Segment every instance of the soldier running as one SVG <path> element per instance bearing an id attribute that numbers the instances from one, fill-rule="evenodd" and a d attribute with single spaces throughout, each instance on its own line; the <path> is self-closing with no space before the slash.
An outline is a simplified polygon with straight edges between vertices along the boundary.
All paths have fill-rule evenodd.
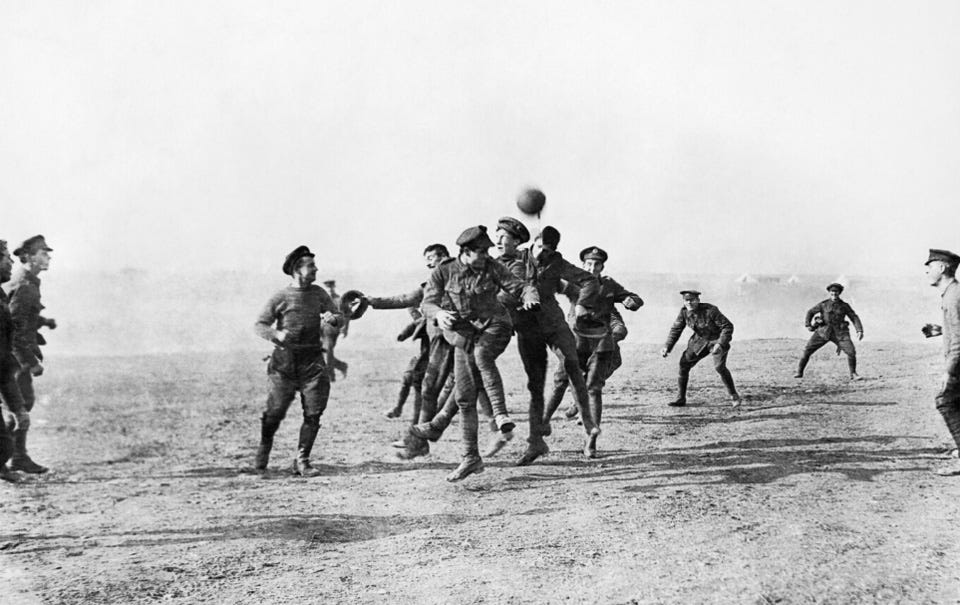
<path id="1" fill-rule="evenodd" d="M 807 364 L 812 354 L 829 342 L 833 343 L 846 354 L 851 380 L 858 380 L 856 350 L 849 332 L 849 324 L 845 318 L 849 318 L 858 333 L 858 340 L 862 340 L 864 335 L 863 327 L 860 319 L 849 304 L 839 298 L 845 287 L 838 283 L 832 283 L 825 288 L 830 294 L 830 298 L 824 300 L 807 311 L 805 319 L 805 327 L 813 333 L 805 348 L 794 378 L 802 378 Z M 814 320 L 819 315 L 819 321 Z"/>
<path id="2" fill-rule="evenodd" d="M 255 462 L 255 469 L 264 471 L 267 467 L 274 436 L 296 394 L 300 393 L 303 412 L 303 421 L 300 429 L 297 454 L 293 467 L 294 473 L 306 477 L 316 476 L 320 472 L 310 464 L 310 456 L 320 425 L 320 418 L 327 406 L 330 390 L 330 378 L 325 362 L 322 340 L 322 331 L 324 324 L 337 328 L 343 325 L 343 319 L 330 297 L 322 288 L 314 284 L 317 272 L 314 255 L 307 246 L 299 246 L 287 256 L 282 266 L 282 271 L 293 279 L 292 283 L 272 296 L 258 317 L 255 328 L 257 334 L 276 345 L 267 365 L 270 387 L 265 410 L 261 418 L 261 439 Z"/>
<path id="3" fill-rule="evenodd" d="M 602 248 L 592 246 L 582 250 L 579 256 L 583 269 L 596 276 L 600 283 L 600 289 L 594 311 L 578 320 L 571 309 L 570 318 L 576 340 L 579 367 L 586 381 L 592 419 L 596 427 L 600 429 L 602 414 L 602 390 L 607 380 L 619 364 L 619 349 L 612 325 L 615 313 L 615 303 L 622 303 L 627 310 L 635 311 L 643 305 L 643 300 L 636 294 L 627 290 L 612 278 L 601 274 L 609 255 Z M 570 378 L 562 365 L 555 372 L 553 392 L 546 407 L 542 427 L 547 436 L 551 433 L 550 419 L 559 406 Z M 565 292 L 573 304 L 578 299 L 579 289 L 571 284 L 565 287 Z M 586 453 L 588 457 L 596 457 L 596 439 L 590 442 Z"/>

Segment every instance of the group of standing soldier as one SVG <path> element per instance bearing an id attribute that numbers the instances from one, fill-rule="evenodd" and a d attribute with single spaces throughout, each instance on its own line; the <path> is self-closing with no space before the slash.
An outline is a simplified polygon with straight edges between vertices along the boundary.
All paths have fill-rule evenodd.
<path id="1" fill-rule="evenodd" d="M 41 315 L 42 310 L 39 273 L 49 269 L 51 249 L 41 234 L 26 240 L 12 253 L 21 261 L 17 271 L 13 272 L 13 259 L 5 241 L 0 240 L 0 283 L 5 286 L 0 291 L 0 399 L 4 407 L 4 418 L 0 425 L 0 479 L 10 482 L 20 482 L 20 473 L 44 474 L 48 469 L 32 460 L 27 452 L 27 438 L 30 425 L 30 414 L 35 402 L 33 379 L 43 373 L 43 356 L 40 346 L 45 342 L 38 330 L 42 327 L 56 329 L 56 322 Z"/>
<path id="2" fill-rule="evenodd" d="M 339 301 L 314 284 L 317 269 L 309 249 L 302 245 L 288 256 L 282 268 L 294 282 L 271 298 L 257 322 L 258 333 L 276 345 L 268 367 L 271 383 L 255 467 L 266 469 L 274 433 L 298 391 L 301 395 L 304 416 L 294 471 L 305 476 L 316 474 L 308 459 L 329 394 L 334 367 L 346 374 L 346 365 L 332 356 L 331 334 L 340 334 L 350 319 L 358 319 L 369 309 L 409 309 L 412 321 L 397 338 L 417 340 L 420 348 L 405 370 L 397 403 L 386 414 L 397 418 L 410 391 L 414 392 L 414 409 L 406 436 L 395 444 L 401 458 L 410 459 L 430 453 L 429 443 L 438 440 L 456 415 L 460 415 L 462 459 L 447 481 L 457 481 L 484 470 L 480 446 L 480 412 L 489 419 L 489 436 L 483 456 L 496 455 L 513 437 L 515 425 L 509 414 L 498 360 L 514 335 L 527 380 L 527 446 L 515 464 L 525 466 L 551 451 L 545 439 L 552 434 L 551 419 L 558 409 L 569 384 L 576 400 L 564 414 L 570 418 L 578 416 L 584 432 L 583 455 L 594 458 L 601 429 L 603 386 L 622 362 L 619 345 L 627 330 L 616 304 L 635 312 L 644 300 L 602 272 L 609 255 L 597 245 L 582 249 L 578 268 L 559 253 L 560 232 L 547 225 L 533 239 L 525 225 L 512 216 L 499 219 L 493 240 L 484 225 L 467 228 L 457 239 L 458 253 L 453 258 L 442 244 L 429 245 L 423 252 L 430 278 L 408 293 L 379 297 L 352 290 Z M 742 401 L 726 362 L 735 326 L 716 306 L 701 301 L 699 290 L 682 290 L 683 306 L 669 331 L 660 355 L 668 357 L 687 326 L 693 332 L 679 361 L 678 396 L 669 406 L 685 406 L 691 368 L 709 356 L 735 408 Z M 856 351 L 848 329 L 851 321 L 861 340 L 864 326 L 850 305 L 840 298 L 844 285 L 834 282 L 827 287 L 830 297 L 807 311 L 804 324 L 813 333 L 804 350 L 795 377 L 800 379 L 812 354 L 830 341 L 847 355 L 851 380 L 858 380 Z M 946 251 L 932 251 L 928 267 L 942 267 L 935 283 L 944 290 L 945 333 L 954 358 L 960 358 L 960 313 L 950 301 L 960 298 L 954 277 L 958 257 Z M 960 448 L 960 395 L 958 361 L 948 355 L 948 372 L 937 404 Z M 545 395 L 549 350 L 558 362 L 549 399 Z M 571 308 L 565 315 L 555 295 L 566 294 Z M 494 246 L 500 254 L 494 259 L 489 252 Z"/>

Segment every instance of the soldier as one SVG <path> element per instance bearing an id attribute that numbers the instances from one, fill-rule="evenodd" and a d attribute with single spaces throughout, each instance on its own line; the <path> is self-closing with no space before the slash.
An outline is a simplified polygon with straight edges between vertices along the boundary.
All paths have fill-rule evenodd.
<path id="1" fill-rule="evenodd" d="M 498 425 L 505 429 L 512 429 L 513 422 L 507 417 L 503 385 L 495 360 L 505 349 L 512 335 L 512 324 L 509 314 L 497 297 L 498 291 L 505 290 L 521 301 L 525 309 L 532 309 L 539 305 L 538 293 L 529 283 L 514 276 L 506 267 L 489 257 L 488 251 L 493 245 L 483 225 L 466 229 L 456 240 L 460 251 L 457 259 L 439 267 L 432 273 L 425 288 L 423 308 L 428 320 L 435 320 L 449 343 L 454 344 L 455 397 L 460 409 L 463 444 L 463 457 L 459 466 L 446 479 L 451 482 L 458 481 L 473 473 L 482 472 L 483 465 L 478 446 L 477 388 L 481 383 L 488 396 Z"/>
<path id="2" fill-rule="evenodd" d="M 635 311 L 643 305 L 643 300 L 635 293 L 628 291 L 611 277 L 601 275 L 609 255 L 601 248 L 592 246 L 582 250 L 579 256 L 583 269 L 596 276 L 600 283 L 600 289 L 594 311 L 578 320 L 574 317 L 572 309 L 569 317 L 573 324 L 572 328 L 576 339 L 579 367 L 585 378 L 589 397 L 592 419 L 596 427 L 600 428 L 602 413 L 602 392 L 605 382 L 618 366 L 619 348 L 612 324 L 614 320 L 615 303 L 622 303 L 627 310 Z M 550 435 L 550 419 L 562 400 L 569 378 L 563 366 L 557 367 L 554 383 L 554 390 L 544 414 L 543 428 Z M 564 291 L 573 303 L 579 295 L 578 287 L 569 284 Z M 587 451 L 588 457 L 596 457 L 596 439 Z"/>
<path id="3" fill-rule="evenodd" d="M 683 298 L 684 305 L 670 330 L 665 344 L 661 351 L 662 357 L 666 358 L 674 347 L 685 327 L 690 327 L 693 332 L 686 349 L 679 359 L 679 397 L 667 405 L 678 407 L 686 405 L 686 395 L 690 371 L 698 362 L 709 355 L 713 356 L 715 368 L 732 399 L 732 406 L 737 407 L 742 403 L 730 373 L 726 366 L 727 355 L 730 347 L 734 326 L 720 311 L 717 307 L 700 301 L 701 292 L 694 290 L 685 290 L 680 292 Z"/>
<path id="4" fill-rule="evenodd" d="M 960 286 L 956 278 L 956 271 L 960 260 L 960 256 L 947 250 L 931 249 L 926 263 L 926 274 L 931 285 L 939 289 L 942 297 L 943 325 L 926 324 L 921 331 L 928 337 L 943 335 L 944 345 L 945 367 L 940 391 L 936 398 L 936 407 L 941 414 L 956 445 L 960 449 Z M 941 476 L 960 476 L 960 459 L 934 471 Z"/>
<path id="5" fill-rule="evenodd" d="M 13 325 L 13 353 L 19 365 L 17 372 L 17 381 L 26 412 L 31 412 L 36 400 L 32 379 L 43 374 L 42 362 L 43 358 L 40 346 L 46 342 L 38 332 L 39 327 L 57 328 L 55 320 L 45 318 L 40 314 L 44 307 L 41 303 L 39 273 L 49 268 L 51 249 L 41 234 L 25 240 L 13 253 L 21 262 L 21 268 L 11 281 L 9 288 L 9 307 Z M 34 462 L 27 453 L 27 427 L 14 428 L 12 423 L 8 423 L 14 442 L 14 452 L 9 462 L 10 469 L 37 474 L 47 472 L 47 468 Z"/>
<path id="6" fill-rule="evenodd" d="M 17 382 L 16 374 L 19 366 L 12 352 L 13 324 L 6 295 L 0 288 L 0 399 L 6 410 L 6 415 L 10 424 L 9 430 L 6 422 L 0 422 L 0 479 L 15 483 L 20 481 L 19 475 L 5 465 L 15 452 L 14 435 L 20 429 L 26 430 L 29 426 L 29 414 L 26 410 Z M 0 239 L 0 284 L 8 282 L 11 278 L 13 262 L 5 241 Z"/>
<path id="7" fill-rule="evenodd" d="M 513 305 L 518 349 L 527 375 L 530 398 L 528 417 L 529 428 L 528 445 L 524 453 L 515 464 L 519 466 L 528 465 L 550 450 L 544 439 L 549 433 L 544 422 L 545 409 L 544 394 L 547 366 L 547 349 L 552 350 L 567 373 L 573 386 L 587 438 L 583 453 L 589 457 L 594 450 L 599 429 L 594 425 L 590 411 L 586 382 L 580 370 L 575 339 L 555 298 L 561 279 L 579 288 L 579 295 L 574 307 L 574 316 L 579 317 L 588 313 L 588 306 L 592 306 L 599 290 L 599 283 L 595 276 L 569 263 L 556 250 L 561 234 L 551 226 L 544 227 L 529 249 L 517 250 L 521 239 L 517 237 L 519 221 L 505 216 L 498 225 L 497 236 L 501 262 L 507 265 L 515 276 L 532 281 L 538 290 L 541 304 L 536 310 L 518 309 Z"/>
<path id="8" fill-rule="evenodd" d="M 325 349 L 327 364 L 329 371 L 331 383 L 336 379 L 335 373 L 338 369 L 345 379 L 348 371 L 348 364 L 337 358 L 334 353 L 337 342 L 340 336 L 347 337 L 349 326 L 349 317 L 344 316 L 342 326 L 336 327 L 326 324 L 322 327 L 322 343 Z M 341 297 L 336 291 L 336 281 L 333 279 L 329 279 L 322 282 L 329 296 L 336 308 L 340 309 Z"/>
<path id="9" fill-rule="evenodd" d="M 795 378 L 802 378 L 807 364 L 813 353 L 829 342 L 833 343 L 846 354 L 851 380 L 858 380 L 856 351 L 849 333 L 849 325 L 844 317 L 848 317 L 853 323 L 858 335 L 858 340 L 862 340 L 864 335 L 861 321 L 849 304 L 839 298 L 844 289 L 842 284 L 832 283 L 826 287 L 831 297 L 819 303 L 807 311 L 805 319 L 805 327 L 813 333 L 803 352 Z M 819 322 L 813 321 L 818 314 L 820 318 Z"/>
<path id="10" fill-rule="evenodd" d="M 261 440 L 255 462 L 256 470 L 266 470 L 275 434 L 296 394 L 300 393 L 303 412 L 303 420 L 299 435 L 297 455 L 293 467 L 294 473 L 306 477 L 316 476 L 320 472 L 310 464 L 310 456 L 320 425 L 320 418 L 327 405 L 330 389 L 329 373 L 326 367 L 322 342 L 322 326 L 327 325 L 338 328 L 344 324 L 338 309 L 325 291 L 314 283 L 317 272 L 314 255 L 307 246 L 299 246 L 287 256 L 282 266 L 283 273 L 292 277 L 292 283 L 272 296 L 261 312 L 255 325 L 256 334 L 276 345 L 268 363 L 270 388 L 266 403 L 266 410 L 261 417 Z"/>

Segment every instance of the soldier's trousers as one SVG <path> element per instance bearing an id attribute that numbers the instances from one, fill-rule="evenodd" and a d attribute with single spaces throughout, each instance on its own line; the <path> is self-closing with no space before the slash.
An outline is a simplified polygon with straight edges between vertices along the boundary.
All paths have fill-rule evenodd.
<path id="1" fill-rule="evenodd" d="M 322 344 L 325 351 L 327 367 L 333 370 L 338 370 L 345 375 L 349 364 L 337 358 L 334 353 L 335 348 L 340 334 L 338 328 L 334 333 L 334 329 L 325 329 L 321 337 Z"/>
<path id="2" fill-rule="evenodd" d="M 831 334 L 830 337 L 826 337 L 818 331 L 814 332 L 806 345 L 799 363 L 798 372 L 802 374 L 811 356 L 818 350 L 825 345 L 831 342 L 835 344 L 846 354 L 847 358 L 849 371 L 856 374 L 857 364 L 856 349 L 848 331 L 844 331 L 837 334 Z"/>
<path id="3" fill-rule="evenodd" d="M 944 386 L 936 398 L 936 407 L 942 416 L 953 439 L 957 447 L 960 448 L 960 377 L 951 377 Z"/>
<path id="4" fill-rule="evenodd" d="M 509 323 L 493 321 L 475 339 L 471 347 L 465 348 L 460 346 L 454 347 L 454 393 L 461 415 L 461 422 L 464 456 L 479 456 L 479 450 L 477 441 L 478 423 L 477 401 L 479 388 L 484 388 L 495 414 L 506 413 L 505 397 L 502 380 L 496 361 L 506 348 L 512 336 L 512 328 Z"/>
<path id="5" fill-rule="evenodd" d="M 268 368 L 269 388 L 264 416 L 277 424 L 284 418 L 290 405 L 299 393 L 304 418 L 319 418 L 323 413 L 327 405 L 330 391 L 330 381 L 321 352 L 307 351 L 296 352 L 277 348 L 272 356 Z"/>
<path id="6" fill-rule="evenodd" d="M 17 380 L 16 371 L 13 367 L 0 364 L 0 398 L 8 415 L 7 421 L 0 422 L 0 467 L 5 464 L 15 452 L 14 438 L 12 433 L 13 421 L 9 416 L 15 409 L 25 408 Z"/>
<path id="7" fill-rule="evenodd" d="M 711 353 L 710 349 L 714 343 L 710 343 L 709 345 L 701 348 L 699 352 L 689 347 L 682 354 L 679 361 L 679 376 L 678 380 L 681 398 L 685 398 L 689 377 L 690 370 L 703 359 L 709 356 L 713 358 L 715 368 L 731 397 L 737 393 L 732 376 L 726 365 L 729 346 L 721 348 L 719 352 Z"/>
<path id="8" fill-rule="evenodd" d="M 438 410 L 438 400 L 441 392 L 453 373 L 454 357 L 454 347 L 445 340 L 442 335 L 438 333 L 429 340 L 428 360 L 421 386 L 421 406 L 419 422 L 430 422 Z"/>
<path id="9" fill-rule="evenodd" d="M 602 410 L 602 391 L 606 381 L 622 364 L 622 357 L 618 346 L 615 350 L 602 352 L 578 350 L 578 355 L 580 366 L 585 378 L 594 423 L 599 427 Z M 553 389 L 544 413 L 544 423 L 549 422 L 561 403 L 569 383 L 569 377 L 562 365 L 558 365 L 554 374 Z"/>
<path id="10" fill-rule="evenodd" d="M 528 380 L 527 385 L 530 396 L 528 417 L 529 431 L 528 443 L 542 442 L 545 425 L 545 409 L 544 392 L 547 368 L 547 349 L 552 350 L 566 373 L 574 390 L 584 430 L 588 433 L 595 427 L 589 407 L 589 398 L 586 382 L 580 367 L 575 338 L 571 331 L 564 323 L 562 328 L 546 334 L 537 326 L 525 327 L 517 331 L 518 348 Z"/>

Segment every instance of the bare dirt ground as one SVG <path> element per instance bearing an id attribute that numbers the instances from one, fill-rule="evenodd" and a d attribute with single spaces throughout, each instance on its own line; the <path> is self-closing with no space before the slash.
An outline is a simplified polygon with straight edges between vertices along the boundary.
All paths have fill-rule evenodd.
<path id="1" fill-rule="evenodd" d="M 949 438 L 932 403 L 940 370 L 940 343 L 860 343 L 862 382 L 846 382 L 846 362 L 825 348 L 814 359 L 803 382 L 791 378 L 801 340 L 735 341 L 729 364 L 747 400 L 741 410 L 732 409 L 709 362 L 694 369 L 689 407 L 677 409 L 665 406 L 674 394 L 677 353 L 663 361 L 653 345 L 629 344 L 625 365 L 608 386 L 599 460 L 583 459 L 581 429 L 571 421 L 555 421 L 550 454 L 532 467 L 514 468 L 526 431 L 487 464 L 486 472 L 453 485 L 443 479 L 459 458 L 456 424 L 425 459 L 397 461 L 388 443 L 400 435 L 405 422 L 382 417 L 393 401 L 409 349 L 394 343 L 364 346 L 347 339 L 337 352 L 352 364 L 350 376 L 335 383 L 314 456 L 324 475 L 307 481 L 289 474 L 300 417 L 293 409 L 279 434 L 269 474 L 251 473 L 266 379 L 260 353 L 84 358 L 51 356 L 34 415 L 31 454 L 55 470 L 19 485 L 0 485 L 2 603 L 730 603 L 955 603 L 960 599 L 960 481 L 933 476 Z M 519 420 L 524 417 L 523 373 L 513 345 L 501 360 L 511 409 Z"/>

